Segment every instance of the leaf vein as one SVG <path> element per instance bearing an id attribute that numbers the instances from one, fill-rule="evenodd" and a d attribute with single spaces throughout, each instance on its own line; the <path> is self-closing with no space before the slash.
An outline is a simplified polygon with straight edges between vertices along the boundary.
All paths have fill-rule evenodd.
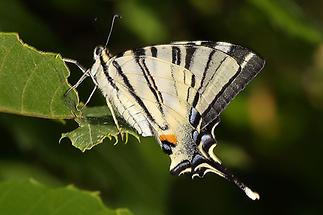
<path id="1" fill-rule="evenodd" d="M 90 143 L 87 144 L 86 146 L 88 147 L 90 144 L 91 143 L 92 145 L 93 143 L 92 132 L 90 124 L 86 125 L 88 126 L 89 133 Z"/>
<path id="2" fill-rule="evenodd" d="M 15 44 L 13 44 L 7 51 L 3 56 L 3 59 L 0 65 L 0 72 L 3 71 L 3 67 L 5 63 L 6 58 L 7 58 L 14 47 Z"/>
<path id="3" fill-rule="evenodd" d="M 40 64 L 42 64 L 44 61 L 44 59 L 41 59 L 38 64 L 36 64 L 34 59 L 33 55 L 30 55 L 34 64 L 35 64 L 34 68 L 31 70 L 29 75 L 23 88 L 21 98 L 21 113 L 25 112 L 24 111 L 24 100 L 25 94 L 27 87 L 27 86 L 35 73 L 37 70 Z"/>
<path id="4" fill-rule="evenodd" d="M 52 215 L 59 214 L 59 210 L 60 211 L 65 207 L 67 206 L 65 205 L 68 205 L 72 202 L 80 198 L 80 196 L 73 196 L 73 197 L 69 199 L 59 206 L 60 207 L 55 208 L 55 210 L 51 211 L 50 215 L 51 214 Z"/>

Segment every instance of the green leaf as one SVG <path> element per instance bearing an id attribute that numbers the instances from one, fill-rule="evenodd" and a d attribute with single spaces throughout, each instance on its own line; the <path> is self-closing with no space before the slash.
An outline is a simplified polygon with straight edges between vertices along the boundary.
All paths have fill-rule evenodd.
<path id="1" fill-rule="evenodd" d="M 72 143 L 72 145 L 84 152 L 85 150 L 89 150 L 93 147 L 103 142 L 106 137 L 110 140 L 115 139 L 115 145 L 118 141 L 119 132 L 113 122 L 113 119 L 106 105 L 101 107 L 93 107 L 85 108 L 80 116 L 74 120 L 79 124 L 79 127 L 73 131 L 66 133 L 62 134 L 60 141 L 66 137 L 70 139 Z M 123 123 L 122 119 L 118 119 L 123 125 L 124 129 L 122 129 L 122 139 L 124 134 L 125 142 L 127 142 L 129 133 L 130 134 L 135 137 L 139 140 L 139 137 L 137 133 L 129 128 Z"/>
<path id="2" fill-rule="evenodd" d="M 105 138 L 113 139 L 117 142 L 119 133 L 114 124 L 107 107 L 86 108 L 80 113 L 76 108 L 78 105 L 78 96 L 75 90 L 64 96 L 65 92 L 69 89 L 70 86 L 67 81 L 69 73 L 61 57 L 55 54 L 40 52 L 20 41 L 17 34 L 11 33 L 0 33 L 0 112 L 13 113 L 28 116 L 53 119 L 69 119 L 74 118 L 80 127 L 71 132 L 63 134 L 61 139 L 67 137 L 71 139 L 73 145 L 83 151 L 91 149 L 95 145 L 102 143 Z M 133 131 L 129 129 L 124 130 L 126 141 L 129 133 L 139 139 L 138 135 Z"/>
<path id="3" fill-rule="evenodd" d="M 56 54 L 40 52 L 29 46 L 23 43 L 15 33 L 0 33 L 0 112 L 13 113 L 28 116 L 55 119 L 63 119 L 74 118 L 73 112 L 77 112 L 75 108 L 78 103 L 78 96 L 74 90 L 65 97 L 63 95 L 70 87 L 67 81 L 69 73 L 60 56 Z"/>
<path id="4" fill-rule="evenodd" d="M 40 214 L 54 214 L 67 215 L 74 214 L 91 215 L 132 215 L 129 211 L 125 209 L 112 210 L 105 207 L 97 192 L 82 191 L 72 186 L 69 186 L 61 188 L 49 188 L 33 180 L 28 180 L 26 181 L 6 181 L 0 183 L 0 208 L 1 214 L 11 215 Z"/>

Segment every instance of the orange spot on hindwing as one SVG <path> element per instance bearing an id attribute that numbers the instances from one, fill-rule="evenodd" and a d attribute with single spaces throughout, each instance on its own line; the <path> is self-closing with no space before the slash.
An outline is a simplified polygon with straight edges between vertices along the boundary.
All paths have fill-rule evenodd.
<path id="1" fill-rule="evenodd" d="M 159 136 L 159 138 L 161 142 L 166 141 L 169 143 L 170 143 L 175 146 L 177 143 L 177 139 L 175 135 L 173 134 L 163 134 Z"/>

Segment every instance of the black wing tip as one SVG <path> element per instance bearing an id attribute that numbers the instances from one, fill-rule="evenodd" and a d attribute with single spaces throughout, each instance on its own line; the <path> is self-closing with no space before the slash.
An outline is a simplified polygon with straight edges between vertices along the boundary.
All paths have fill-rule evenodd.
<path id="1" fill-rule="evenodd" d="M 263 57 L 262 57 L 256 52 L 242 45 L 232 43 L 224 41 L 213 42 L 213 41 L 206 40 L 203 40 L 199 41 L 178 41 L 170 43 L 173 45 L 177 45 L 198 46 L 203 46 L 215 49 L 223 52 L 227 54 L 228 54 L 234 58 L 240 63 L 244 60 L 244 56 L 245 56 L 250 53 L 254 54 L 256 58 L 257 64 L 260 65 L 256 68 L 260 71 L 262 70 L 265 65 L 265 61 Z"/>
<path id="2" fill-rule="evenodd" d="M 253 57 L 246 63 L 249 64 L 245 67 L 251 67 L 252 70 L 257 74 L 261 71 L 262 71 L 265 66 L 266 62 L 264 59 L 255 53 L 253 52 L 249 52 L 253 54 Z"/>
<path id="3" fill-rule="evenodd" d="M 264 68 L 266 64 L 266 60 L 257 54 L 255 54 L 259 60 L 258 61 L 260 65 L 259 71 L 263 70 L 263 68 Z"/>

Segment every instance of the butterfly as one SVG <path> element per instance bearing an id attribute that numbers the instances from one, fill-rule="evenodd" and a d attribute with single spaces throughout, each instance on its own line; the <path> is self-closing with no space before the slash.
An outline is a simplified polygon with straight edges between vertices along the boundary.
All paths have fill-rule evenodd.
<path id="1" fill-rule="evenodd" d="M 96 88 L 100 89 L 107 102 L 117 128 L 120 129 L 116 115 L 120 116 L 142 136 L 155 136 L 161 148 L 171 158 L 170 171 L 173 175 L 189 174 L 193 177 L 202 177 L 209 172 L 213 172 L 233 182 L 253 200 L 259 199 L 258 193 L 254 192 L 238 179 L 224 167 L 213 151 L 216 145 L 214 131 L 220 121 L 220 114 L 230 102 L 264 67 L 265 61 L 255 53 L 244 47 L 225 42 L 197 41 L 184 41 L 161 45 L 155 45 L 131 50 L 112 56 L 106 46 L 97 46 L 94 50 L 94 65 L 88 70 L 83 69 L 84 74 L 75 87 L 86 77 L 91 77 L 95 85 L 92 95 Z"/>

